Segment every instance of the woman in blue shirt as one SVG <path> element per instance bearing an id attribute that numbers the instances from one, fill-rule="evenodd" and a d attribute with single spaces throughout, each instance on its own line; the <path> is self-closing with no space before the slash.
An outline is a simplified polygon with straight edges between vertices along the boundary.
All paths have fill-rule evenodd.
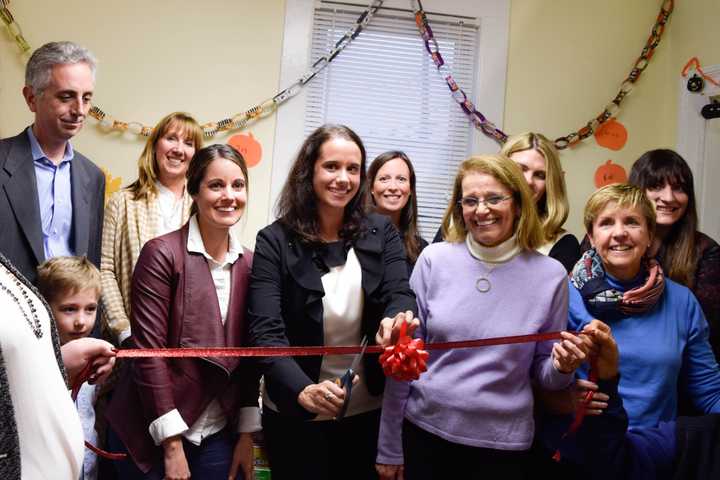
<path id="1" fill-rule="evenodd" d="M 616 184 L 601 188 L 591 196 L 585 208 L 584 222 L 593 248 L 584 254 L 573 270 L 569 295 L 569 329 L 580 330 L 594 318 L 600 319 L 611 326 L 621 351 L 619 392 L 623 399 L 631 426 L 656 426 L 659 422 L 672 420 L 677 416 L 678 386 L 686 392 L 698 410 L 705 413 L 720 413 L 720 371 L 708 342 L 708 326 L 698 302 L 689 289 L 665 277 L 657 261 L 645 258 L 655 230 L 655 210 L 643 191 L 636 186 Z"/>

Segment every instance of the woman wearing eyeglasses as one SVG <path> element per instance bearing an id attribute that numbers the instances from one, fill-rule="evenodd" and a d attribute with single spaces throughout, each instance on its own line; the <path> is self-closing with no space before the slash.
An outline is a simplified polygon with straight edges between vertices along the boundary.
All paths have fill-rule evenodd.
<path id="1" fill-rule="evenodd" d="M 455 180 L 452 199 L 443 221 L 445 241 L 427 247 L 420 256 L 410 282 L 416 294 L 420 324 L 415 334 L 429 343 L 538 333 L 562 330 L 567 323 L 568 288 L 565 269 L 557 262 L 537 252 L 536 247 L 542 243 L 542 232 L 531 193 L 517 165 L 506 157 L 489 155 L 470 158 L 462 164 Z M 545 342 L 431 352 L 427 371 L 410 383 L 390 381 L 386 384 L 378 448 L 377 469 L 383 479 L 395 479 L 402 473 L 405 479 L 458 478 L 524 478 L 527 455 L 534 433 L 532 381 L 549 390 L 563 389 L 571 383 L 574 371 L 585 359 L 587 347 L 583 340 L 565 332 L 561 343 Z"/>
<path id="2" fill-rule="evenodd" d="M 421 252 L 428 244 L 419 234 L 417 224 L 417 213 L 416 178 L 414 169 L 409 157 L 402 151 L 389 151 L 381 154 L 373 160 L 367 172 L 369 191 L 368 207 L 381 215 L 388 216 L 399 232 L 404 246 L 409 274 L 411 274 L 416 261 Z"/>

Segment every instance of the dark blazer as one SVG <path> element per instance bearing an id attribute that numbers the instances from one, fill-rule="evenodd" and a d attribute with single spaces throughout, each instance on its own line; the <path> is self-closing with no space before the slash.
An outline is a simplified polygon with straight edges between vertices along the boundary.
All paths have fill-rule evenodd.
<path id="1" fill-rule="evenodd" d="M 279 220 L 258 232 L 248 300 L 249 305 L 248 314 L 250 343 L 255 346 L 323 346 L 324 339 L 322 299 L 324 295 L 321 279 L 326 270 L 316 247 L 303 242 Z M 362 270 L 362 289 L 365 296 L 361 330 L 372 346 L 381 319 L 407 310 L 417 311 L 415 296 L 408 284 L 408 272 L 403 248 L 397 231 L 387 217 L 371 213 L 367 220 L 364 233 L 352 244 Z M 296 397 L 305 387 L 318 381 L 322 357 L 266 358 L 261 360 L 266 389 L 282 415 L 308 419 L 316 416 L 299 405 Z M 376 355 L 366 354 L 363 360 L 368 390 L 375 395 L 381 394 L 384 387 L 384 377 Z"/>
<path id="2" fill-rule="evenodd" d="M 225 325 L 223 326 L 215 288 L 205 256 L 187 251 L 188 224 L 183 228 L 147 242 L 142 249 L 134 271 L 131 298 L 132 314 L 131 319 L 132 339 L 136 348 L 188 347 L 193 348 L 242 346 L 246 337 L 245 313 L 247 288 L 252 262 L 252 253 L 246 250 L 231 268 L 231 295 Z M 122 373 L 106 415 L 111 426 L 125 445 L 138 466 L 145 472 L 162 459 L 162 449 L 155 446 L 148 430 L 150 422 L 176 408 L 188 426 L 192 425 L 212 400 L 217 398 L 232 426 L 240 406 L 258 406 L 259 376 L 251 360 L 236 358 L 204 358 L 134 359 Z"/>
<path id="3" fill-rule="evenodd" d="M 45 260 L 36 177 L 28 134 L 24 131 L 16 136 L 0 140 L 0 249 L 24 276 L 35 284 L 37 277 L 36 267 Z M 73 208 L 71 245 L 77 255 L 86 255 L 98 268 L 100 263 L 101 237 L 104 209 L 105 177 L 101 170 L 88 159 L 76 151 L 71 164 L 71 191 Z"/>

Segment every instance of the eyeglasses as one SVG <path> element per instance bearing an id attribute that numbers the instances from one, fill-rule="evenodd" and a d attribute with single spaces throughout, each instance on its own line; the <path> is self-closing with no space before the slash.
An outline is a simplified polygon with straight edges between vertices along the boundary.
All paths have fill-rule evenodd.
<path id="1" fill-rule="evenodd" d="M 482 203 L 486 208 L 495 207 L 499 205 L 503 202 L 512 198 L 513 198 L 512 194 L 505 196 L 492 196 L 482 199 L 472 196 L 463 197 L 458 203 L 460 205 L 464 208 L 469 210 L 477 208 Z"/>

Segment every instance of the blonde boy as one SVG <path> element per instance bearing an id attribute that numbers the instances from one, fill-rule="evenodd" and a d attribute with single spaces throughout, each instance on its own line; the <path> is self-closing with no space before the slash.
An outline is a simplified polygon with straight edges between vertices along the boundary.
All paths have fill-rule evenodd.
<path id="1" fill-rule="evenodd" d="M 73 340 L 88 336 L 92 332 L 95 322 L 101 290 L 101 279 L 99 270 L 85 257 L 76 257 L 66 256 L 53 258 L 38 266 L 38 289 L 48 302 L 56 322 L 61 345 Z M 98 391 L 95 385 L 91 385 L 86 382 L 82 385 L 77 398 L 77 406 L 86 440 L 97 446 L 98 437 L 95 428 L 95 414 L 94 407 Z M 92 452 L 86 449 L 81 480 L 95 480 L 97 476 L 97 456 Z"/>
<path id="2" fill-rule="evenodd" d="M 85 257 L 54 257 L 38 266 L 38 289 L 49 303 L 57 325 L 61 346 L 71 340 L 87 336 L 93 331 L 101 289 L 100 271 Z"/>

